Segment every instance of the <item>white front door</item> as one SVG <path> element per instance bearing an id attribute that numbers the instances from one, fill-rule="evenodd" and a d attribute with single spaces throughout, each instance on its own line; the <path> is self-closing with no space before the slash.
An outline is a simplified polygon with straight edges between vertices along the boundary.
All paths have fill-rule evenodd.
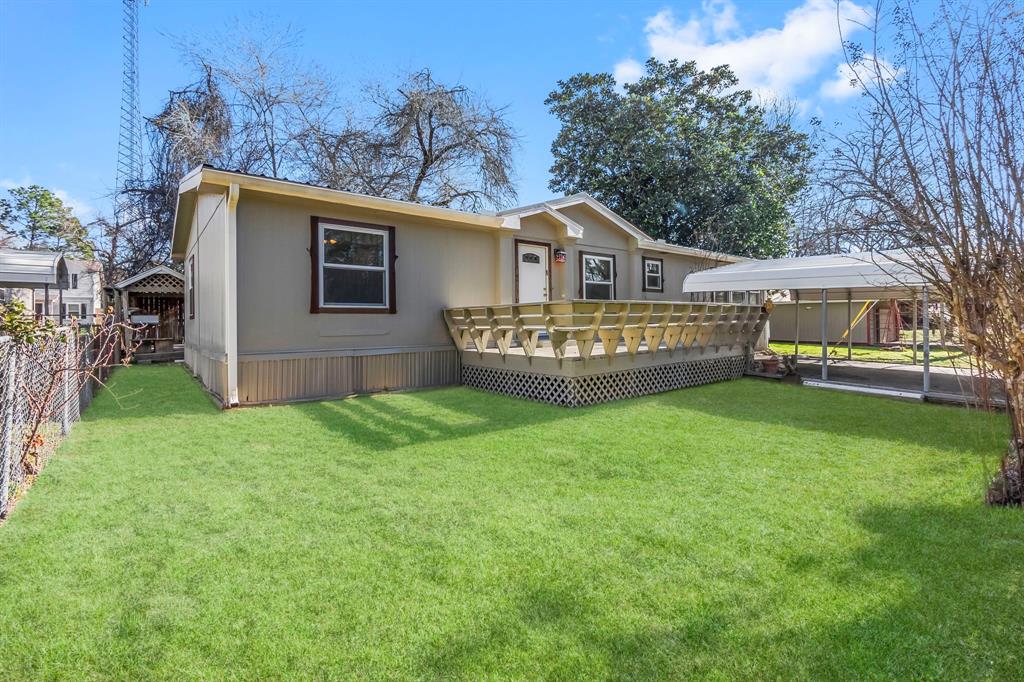
<path id="1" fill-rule="evenodd" d="M 518 284 L 518 301 L 523 303 L 530 302 L 540 302 L 548 300 L 549 264 L 549 246 L 519 242 L 516 246 L 516 261 Z"/>

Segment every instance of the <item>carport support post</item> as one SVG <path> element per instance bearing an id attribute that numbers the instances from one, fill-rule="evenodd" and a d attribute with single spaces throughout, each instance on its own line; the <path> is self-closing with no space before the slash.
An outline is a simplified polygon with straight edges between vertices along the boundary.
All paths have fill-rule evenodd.
<path id="1" fill-rule="evenodd" d="M 852 361 L 852 291 L 848 289 L 847 304 L 847 359 Z"/>
<path id="2" fill-rule="evenodd" d="M 916 292 L 915 292 L 912 299 L 912 364 L 917 365 L 917 349 L 918 327 L 918 319 L 917 296 Z"/>
<path id="3" fill-rule="evenodd" d="M 822 289 L 821 292 L 821 356 L 822 361 L 821 374 L 821 380 L 826 381 L 828 377 L 828 344 L 827 331 L 828 289 Z"/>
<path id="4" fill-rule="evenodd" d="M 43 317 L 44 321 L 48 319 L 49 315 L 49 284 L 44 284 L 44 292 L 43 313 Z"/>
<path id="5" fill-rule="evenodd" d="M 794 343 L 794 357 L 799 355 L 800 318 L 800 295 L 799 290 L 796 290 L 795 295 L 795 320 Z"/>
<path id="6" fill-rule="evenodd" d="M 922 319 L 923 345 L 923 391 L 926 395 L 930 389 L 930 323 L 929 304 L 928 289 L 924 288 L 922 292 L 922 302 L 923 306 Z"/>

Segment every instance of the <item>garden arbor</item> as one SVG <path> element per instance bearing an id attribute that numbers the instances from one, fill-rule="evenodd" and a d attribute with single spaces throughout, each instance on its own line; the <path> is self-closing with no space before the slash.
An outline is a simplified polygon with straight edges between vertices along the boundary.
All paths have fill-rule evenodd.
<path id="1" fill-rule="evenodd" d="M 140 338 L 170 344 L 181 343 L 183 339 L 184 298 L 184 278 L 182 274 L 166 266 L 158 265 L 112 285 L 115 314 L 119 320 L 137 325 Z"/>
<path id="2" fill-rule="evenodd" d="M 922 301 L 923 361 L 922 392 L 930 391 L 930 340 L 929 293 L 929 286 L 915 263 L 921 254 L 912 255 L 900 250 L 739 262 L 691 274 L 684 280 L 683 291 L 693 293 L 744 290 L 786 290 L 792 299 L 800 303 L 819 303 L 821 307 L 821 379 L 828 381 L 828 303 L 830 299 L 847 301 L 847 327 L 853 324 L 852 301 L 892 299 Z M 847 334 L 848 345 L 851 335 Z"/>

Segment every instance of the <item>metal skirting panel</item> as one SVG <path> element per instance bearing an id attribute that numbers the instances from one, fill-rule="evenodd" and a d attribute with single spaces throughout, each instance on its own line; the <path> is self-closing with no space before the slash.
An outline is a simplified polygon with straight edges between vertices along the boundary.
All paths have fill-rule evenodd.
<path id="1" fill-rule="evenodd" d="M 620 399 L 635 397 L 731 379 L 740 378 L 749 363 L 749 357 L 743 354 L 683 362 L 576 376 L 545 374 L 470 365 L 463 365 L 462 380 L 465 385 L 501 394 L 569 407 L 583 406 Z"/>
<path id="2" fill-rule="evenodd" d="M 184 363 L 207 389 L 211 393 L 222 403 L 227 380 L 227 362 L 210 357 L 192 348 L 186 346 L 184 350 Z"/>
<path id="3" fill-rule="evenodd" d="M 255 404 L 334 397 L 388 390 L 397 390 L 458 384 L 460 379 L 460 363 L 458 351 L 452 350 L 408 352 L 370 355 L 320 356 L 302 356 L 293 358 L 240 360 L 238 377 L 239 399 L 242 404 Z"/>

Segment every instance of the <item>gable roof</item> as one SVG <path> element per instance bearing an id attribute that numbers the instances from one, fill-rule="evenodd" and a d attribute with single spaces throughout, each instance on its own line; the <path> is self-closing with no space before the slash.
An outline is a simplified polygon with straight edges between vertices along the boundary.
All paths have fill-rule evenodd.
<path id="1" fill-rule="evenodd" d="M 656 240 L 586 192 L 581 192 L 572 195 L 502 211 L 497 215 L 512 215 L 523 217 L 545 210 L 554 212 L 563 220 L 570 220 L 559 210 L 567 207 L 585 205 L 627 234 L 637 240 L 639 248 L 665 253 L 690 256 L 703 259 L 732 263 L 750 260 L 740 256 L 679 245 L 669 244 L 663 240 Z M 579 235 L 569 235 L 578 238 L 583 236 L 583 228 L 579 227 Z"/>
<path id="2" fill-rule="evenodd" d="M 159 274 L 167 275 L 176 278 L 184 283 L 184 276 L 179 272 L 169 267 L 162 265 L 158 265 L 141 272 L 133 276 L 113 284 L 112 287 L 116 289 L 122 290 L 148 277 Z"/>

